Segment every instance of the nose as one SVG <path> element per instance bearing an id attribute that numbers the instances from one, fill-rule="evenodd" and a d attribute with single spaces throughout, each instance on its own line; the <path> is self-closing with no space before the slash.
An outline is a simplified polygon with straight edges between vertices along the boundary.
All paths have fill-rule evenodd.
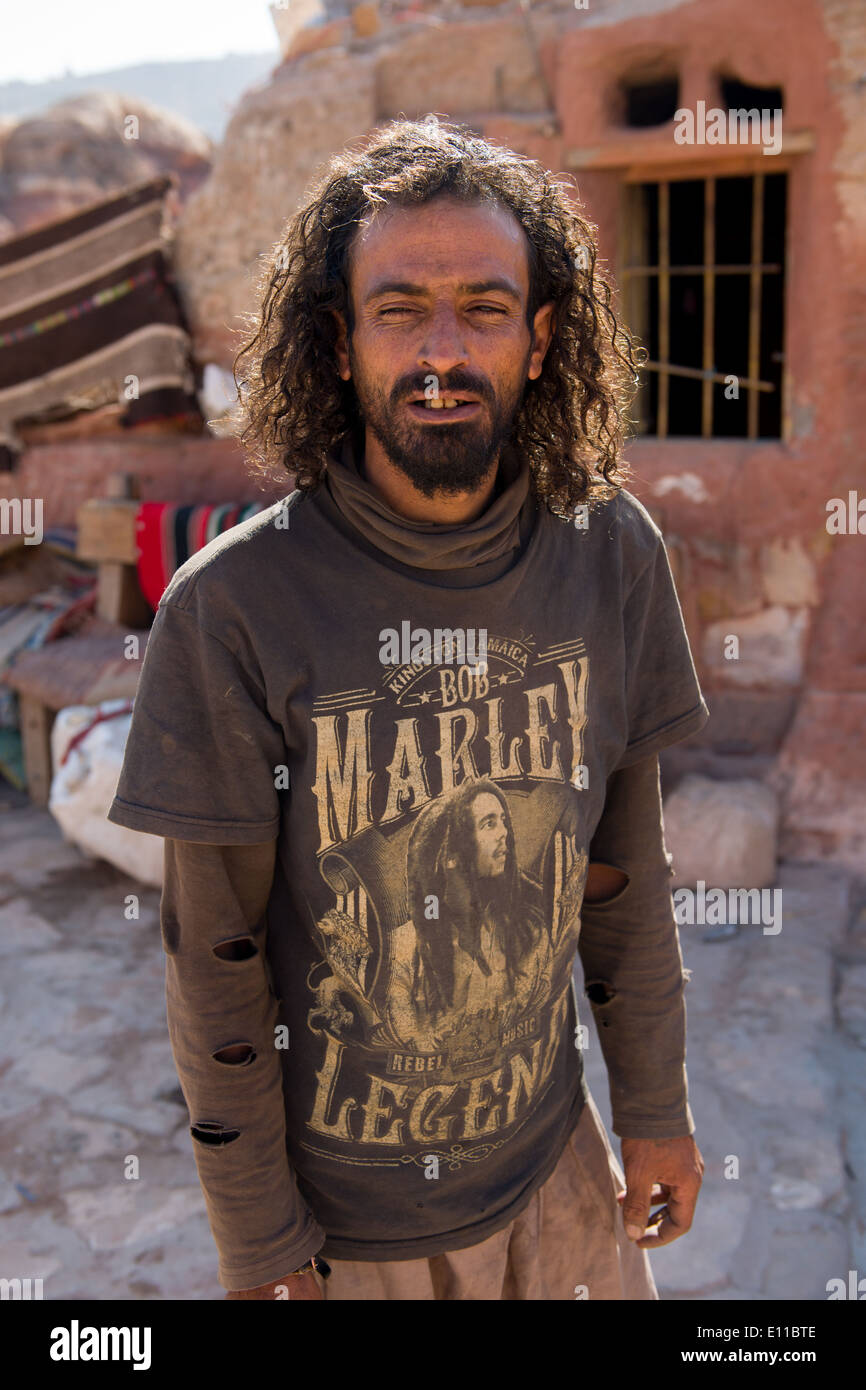
<path id="1" fill-rule="evenodd" d="M 436 308 L 428 322 L 418 357 L 419 367 L 430 370 L 438 376 L 443 377 L 454 368 L 468 363 L 468 355 L 460 322 L 453 307 L 443 305 Z"/>

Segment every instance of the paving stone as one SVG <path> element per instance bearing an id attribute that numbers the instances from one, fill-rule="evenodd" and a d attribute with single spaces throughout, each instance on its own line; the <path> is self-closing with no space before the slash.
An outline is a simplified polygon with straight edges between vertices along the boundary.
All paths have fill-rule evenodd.
<path id="1" fill-rule="evenodd" d="M 36 836 L 18 839 L 10 844 L 5 838 L 0 846 L 0 871 L 6 873 L 23 889 L 34 889 L 50 880 L 52 874 L 68 869 L 79 871 L 87 866 L 88 862 L 76 847 L 61 839 L 54 840 L 43 836 Z"/>
<path id="2" fill-rule="evenodd" d="M 4 1174 L 0 1174 L 0 1214 L 18 1207 L 23 1202 L 24 1198 L 10 1179 Z"/>
<path id="3" fill-rule="evenodd" d="M 761 1027 L 757 1020 L 747 1026 L 742 1023 L 719 1023 L 717 1030 L 706 1042 L 707 1057 L 713 1064 L 717 1082 L 756 1104 L 780 1108 L 790 1106 L 792 1130 L 798 1110 L 826 1115 L 829 1080 L 816 1060 L 805 1048 L 793 1025 L 787 1035 L 778 1036 Z"/>
<path id="4" fill-rule="evenodd" d="M 61 934 L 42 917 L 21 907 L 18 900 L 0 907 L 0 955 L 19 955 L 44 949 L 53 945 L 62 940 Z"/>
<path id="5" fill-rule="evenodd" d="M 64 1259 L 74 1255 L 78 1240 L 68 1228 L 56 1221 L 50 1213 L 34 1213 L 31 1207 L 4 1215 L 0 1220 L 0 1278 L 43 1278 L 45 1298 L 53 1297 L 48 1283 L 53 1275 L 63 1267 Z"/>
<path id="6" fill-rule="evenodd" d="M 845 1030 L 860 1047 L 866 1048 L 866 964 L 859 965 L 855 964 L 847 967 L 837 998 L 837 1004 L 840 1020 Z"/>
<path id="7" fill-rule="evenodd" d="M 835 1127 L 828 1131 L 823 1122 L 818 1125 L 811 1118 L 800 1132 L 781 1134 L 771 1128 L 762 1140 L 762 1149 L 769 1168 L 769 1196 L 774 1206 L 781 1210 L 801 1210 L 846 1202 L 844 1162 L 840 1148 L 840 1136 Z"/>
<path id="8" fill-rule="evenodd" d="M 121 1179 L 117 1185 L 95 1192 L 88 1189 L 69 1192 L 64 1195 L 70 1226 L 82 1235 L 91 1249 L 101 1250 L 122 1246 L 132 1246 L 174 1229 L 206 1209 L 200 1187 L 170 1190 Z"/>
<path id="9" fill-rule="evenodd" d="M 808 1025 L 832 1026 L 832 962 L 828 952 L 817 946 L 783 939 L 783 935 L 747 942 L 749 948 L 747 963 L 730 1004 L 730 1017 L 747 1020 L 750 1015 L 760 1018 L 777 1031 L 785 1031 L 794 1016 L 798 1020 L 801 1036 Z"/>
<path id="10" fill-rule="evenodd" d="M 834 865 L 785 863 L 780 868 L 779 883 L 783 891 L 784 915 L 783 935 L 786 931 L 790 938 L 796 931 L 814 943 L 816 939 L 825 947 L 832 947 L 840 944 L 846 936 L 850 913 L 850 877 Z"/>
<path id="11" fill-rule="evenodd" d="M 53 1094 L 65 1095 L 76 1087 L 83 1086 L 105 1074 L 111 1064 L 109 1056 L 89 1057 L 69 1055 L 52 1048 L 45 1048 L 37 1051 L 27 1051 L 17 1059 L 9 1075 L 10 1079 Z"/>
<path id="12" fill-rule="evenodd" d="M 773 1235 L 766 1274 L 765 1287 L 776 1298 L 784 1300 L 827 1300 L 827 1282 L 834 1277 L 846 1278 L 849 1265 L 849 1246 L 847 1237 L 841 1224 L 813 1223 L 798 1230 L 776 1230 Z"/>
<path id="13" fill-rule="evenodd" d="M 736 1185 L 708 1186 L 705 1180 L 690 1231 L 676 1241 L 651 1254 L 653 1273 L 660 1291 L 664 1288 L 667 1294 L 703 1290 L 707 1292 L 726 1283 L 738 1248 L 742 1241 L 752 1204 L 748 1195 L 740 1191 L 730 1190 Z"/>

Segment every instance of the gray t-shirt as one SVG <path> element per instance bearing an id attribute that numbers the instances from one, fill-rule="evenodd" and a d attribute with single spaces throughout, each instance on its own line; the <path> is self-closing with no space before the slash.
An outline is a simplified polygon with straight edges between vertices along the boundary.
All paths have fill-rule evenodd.
<path id="1" fill-rule="evenodd" d="M 325 1256 L 373 1260 L 423 1257 L 478 1243 L 510 1220 L 551 1172 L 586 1099 L 572 977 L 589 846 L 603 810 L 608 777 L 700 729 L 706 717 L 661 536 L 645 509 L 626 491 L 590 515 L 585 530 L 540 507 L 513 563 L 476 583 L 399 564 L 346 524 L 325 488 L 309 499 L 297 493 L 207 545 L 176 572 L 160 604 L 146 653 L 123 770 L 108 819 L 134 829 L 204 844 L 247 845 L 278 838 L 277 865 L 267 909 L 267 959 L 280 1017 L 287 1152 L 301 1193 L 326 1234 Z"/>

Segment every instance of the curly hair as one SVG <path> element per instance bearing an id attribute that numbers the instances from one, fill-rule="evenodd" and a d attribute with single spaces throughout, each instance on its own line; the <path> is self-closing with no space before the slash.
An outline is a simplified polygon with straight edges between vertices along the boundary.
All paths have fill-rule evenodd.
<path id="1" fill-rule="evenodd" d="M 580 214 L 576 190 L 554 180 L 540 164 L 474 135 L 468 127 L 438 121 L 432 114 L 421 121 L 395 120 L 376 132 L 363 149 L 336 154 L 265 260 L 257 290 L 261 309 L 244 319 L 251 334 L 233 361 L 239 401 L 233 418 L 252 473 L 268 479 L 293 474 L 298 491 L 311 494 L 320 486 L 327 462 L 345 437 L 364 438 L 353 382 L 341 379 L 334 350 L 339 330 L 332 311 L 342 312 L 351 335 L 353 322 L 349 277 L 350 252 L 361 221 L 383 205 L 418 206 L 443 193 L 467 204 L 499 203 L 509 209 L 523 228 L 528 242 L 529 271 L 528 326 L 541 306 L 554 301 L 554 330 L 539 378 L 527 381 L 510 440 L 529 462 L 534 495 L 556 513 L 568 517 L 577 504 L 604 500 L 619 488 L 626 468 L 621 459 L 628 409 L 636 390 L 640 350 L 611 307 L 613 284 L 599 263 L 596 228 Z"/>

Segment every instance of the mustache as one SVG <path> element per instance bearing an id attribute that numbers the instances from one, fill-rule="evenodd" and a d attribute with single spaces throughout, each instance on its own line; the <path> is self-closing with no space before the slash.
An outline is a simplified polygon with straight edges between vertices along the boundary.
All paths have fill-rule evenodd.
<path id="1" fill-rule="evenodd" d="M 478 396 L 483 400 L 489 399 L 491 394 L 489 383 L 476 380 L 465 375 L 451 375 L 447 381 L 438 379 L 438 392 L 440 396 L 458 393 L 462 390 Z M 394 388 L 393 396 L 397 402 L 413 395 L 426 393 L 430 372 L 418 380 L 409 381 Z"/>

